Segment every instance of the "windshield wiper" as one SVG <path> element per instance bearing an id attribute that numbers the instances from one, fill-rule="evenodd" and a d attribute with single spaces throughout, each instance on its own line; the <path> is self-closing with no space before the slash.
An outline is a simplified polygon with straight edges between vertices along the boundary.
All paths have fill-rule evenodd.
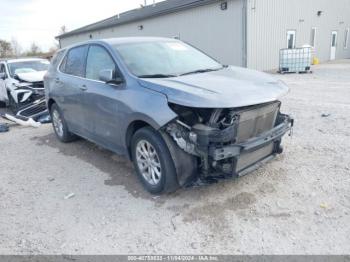
<path id="1" fill-rule="evenodd" d="M 192 74 L 203 73 L 215 71 L 218 71 L 226 67 L 224 67 L 223 65 L 223 67 L 212 69 L 201 69 L 185 73 L 184 73 L 179 76 L 183 76 Z"/>
<path id="2" fill-rule="evenodd" d="M 165 78 L 176 77 L 176 75 L 166 74 L 152 74 L 148 75 L 144 75 L 138 76 L 140 78 Z"/>

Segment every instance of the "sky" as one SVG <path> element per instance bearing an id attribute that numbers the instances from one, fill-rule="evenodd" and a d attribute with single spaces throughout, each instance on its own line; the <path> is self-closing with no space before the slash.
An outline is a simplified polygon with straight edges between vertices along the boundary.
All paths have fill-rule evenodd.
<path id="1" fill-rule="evenodd" d="M 56 44 L 54 37 L 58 35 L 60 30 L 61 26 L 65 25 L 68 31 L 99 21 L 125 11 L 139 7 L 144 4 L 144 0 L 59 0 L 0 0 L 0 39 L 11 41 L 14 37 L 22 47 L 24 51 L 29 48 L 33 41 L 40 47 L 42 51 L 47 51 Z M 152 4 L 154 0 L 147 0 L 147 4 Z"/>

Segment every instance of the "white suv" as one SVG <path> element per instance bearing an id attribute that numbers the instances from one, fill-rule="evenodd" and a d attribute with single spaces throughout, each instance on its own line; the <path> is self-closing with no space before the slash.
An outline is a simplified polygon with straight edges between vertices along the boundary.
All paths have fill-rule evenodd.
<path id="1" fill-rule="evenodd" d="M 5 102 L 10 108 L 15 113 L 22 108 L 34 102 L 39 98 L 44 96 L 43 78 L 49 66 L 49 61 L 45 59 L 35 58 L 27 58 L 23 59 L 9 59 L 0 61 L 0 102 Z"/>

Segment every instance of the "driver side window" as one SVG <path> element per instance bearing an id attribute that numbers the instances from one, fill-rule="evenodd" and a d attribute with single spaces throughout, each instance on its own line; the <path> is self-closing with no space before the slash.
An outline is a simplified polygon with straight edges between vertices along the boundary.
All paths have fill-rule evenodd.
<path id="1" fill-rule="evenodd" d="M 106 49 L 100 46 L 95 45 L 91 45 L 89 49 L 87 58 L 86 67 L 86 77 L 87 79 L 96 80 L 100 80 L 99 77 L 101 71 L 104 70 L 112 70 L 116 73 L 116 66 L 114 61 L 109 54 Z"/>

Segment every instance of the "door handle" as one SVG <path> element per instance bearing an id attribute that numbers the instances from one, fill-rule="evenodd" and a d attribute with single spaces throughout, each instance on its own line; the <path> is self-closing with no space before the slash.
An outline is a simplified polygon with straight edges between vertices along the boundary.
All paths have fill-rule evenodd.
<path id="1" fill-rule="evenodd" d="M 87 86 L 86 85 L 82 85 L 80 88 L 80 90 L 85 91 L 87 90 Z"/>
<path id="2" fill-rule="evenodd" d="M 60 83 L 60 79 L 59 78 L 55 78 L 55 81 L 56 83 Z"/>

